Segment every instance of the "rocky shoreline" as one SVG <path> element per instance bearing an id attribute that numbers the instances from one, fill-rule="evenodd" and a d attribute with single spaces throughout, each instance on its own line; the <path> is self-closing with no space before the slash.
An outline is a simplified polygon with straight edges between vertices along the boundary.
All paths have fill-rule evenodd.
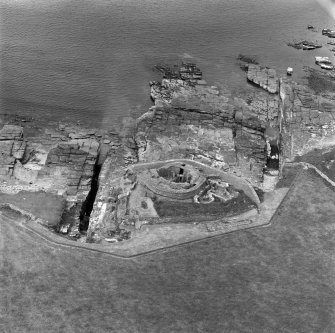
<path id="1" fill-rule="evenodd" d="M 193 175 L 183 180 L 179 192 L 192 185 L 191 178 L 207 169 L 203 177 L 203 186 L 193 191 L 191 197 L 183 195 L 172 200 L 184 200 L 199 203 L 199 195 L 205 196 L 200 201 L 231 200 L 235 185 L 248 195 L 247 187 L 234 183 L 235 177 L 257 191 L 274 192 L 285 163 L 316 149 L 335 145 L 335 102 L 331 93 L 318 93 L 285 77 L 279 77 L 275 70 L 255 64 L 244 63 L 247 81 L 255 86 L 253 93 L 243 97 L 236 97 L 228 90 L 209 85 L 203 80 L 201 71 L 194 63 L 171 67 L 163 66 L 158 67 L 163 76 L 162 81 L 150 82 L 150 95 L 155 105 L 135 122 L 130 122 L 117 131 L 106 131 L 83 128 L 78 125 L 60 123 L 50 124 L 46 127 L 37 121 L 13 116 L 4 117 L 0 134 L 0 146 L 2 161 L 0 166 L 1 192 L 14 195 L 21 191 L 52 193 L 61 197 L 67 202 L 60 224 L 52 227 L 57 231 L 81 242 L 118 242 L 129 238 L 129 232 L 140 229 L 143 224 L 160 223 L 165 219 L 157 213 L 157 204 L 166 201 L 165 192 L 159 189 L 164 180 L 153 173 L 149 177 L 158 177 L 158 183 L 153 187 L 140 185 L 150 184 L 152 180 L 143 177 L 141 172 L 130 167 L 138 164 L 147 165 L 162 161 L 173 161 L 184 160 L 186 164 L 167 164 L 182 174 L 186 171 Z M 208 180 L 215 174 L 215 170 L 221 173 L 218 179 L 219 183 L 226 179 L 227 185 L 218 186 Z M 180 181 L 169 179 L 164 186 L 175 188 Z M 320 74 L 324 78 L 334 80 L 330 74 Z M 228 223 L 223 213 L 221 223 Z M 166 207 L 173 207 L 173 203 L 166 202 Z M 218 230 L 222 227 L 216 223 Z"/>
<path id="2" fill-rule="evenodd" d="M 142 163 L 182 158 L 202 163 L 245 179 L 256 188 L 268 192 L 274 190 L 285 163 L 316 148 L 334 145 L 334 123 L 333 118 L 334 102 L 329 96 L 317 94 L 307 87 L 284 77 L 278 77 L 275 71 L 255 64 L 247 65 L 247 80 L 263 89 L 255 91 L 254 95 L 245 99 L 234 97 L 227 91 L 220 90 L 216 87 L 203 84 L 202 78 L 181 79 L 175 72 L 173 78 L 169 77 L 170 69 L 161 82 L 150 82 L 151 96 L 155 104 L 147 113 L 138 119 L 134 139 L 137 150 L 138 161 Z M 117 188 L 113 172 L 109 171 L 109 175 L 104 176 L 103 184 L 108 179 L 114 179 L 99 190 L 89 229 L 92 235 L 103 235 L 104 229 L 115 228 L 114 210 L 118 208 L 114 203 L 111 211 L 106 200 L 109 188 Z M 120 197 L 127 197 L 131 192 L 128 188 Z M 198 85 L 197 80 L 202 81 Z"/>

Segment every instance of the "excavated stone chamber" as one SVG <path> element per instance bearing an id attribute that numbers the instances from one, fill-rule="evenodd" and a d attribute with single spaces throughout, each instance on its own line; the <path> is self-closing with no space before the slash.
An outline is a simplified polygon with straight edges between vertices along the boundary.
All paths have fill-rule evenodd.
<path id="1" fill-rule="evenodd" d="M 227 173 L 216 169 L 195 161 L 183 159 L 172 161 L 160 161 L 135 165 L 131 167 L 137 174 L 137 181 L 154 194 L 173 200 L 183 200 L 192 199 L 197 203 L 196 196 L 200 196 L 210 190 L 217 193 L 216 197 L 224 201 L 228 200 L 229 196 L 226 191 L 228 187 L 244 192 L 257 207 L 259 204 L 259 199 L 256 193 L 250 184 L 242 178 Z"/>

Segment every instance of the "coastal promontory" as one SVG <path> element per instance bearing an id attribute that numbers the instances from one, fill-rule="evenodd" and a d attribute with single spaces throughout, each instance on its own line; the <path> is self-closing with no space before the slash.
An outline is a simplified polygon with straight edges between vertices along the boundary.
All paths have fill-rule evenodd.
<path id="1" fill-rule="evenodd" d="M 0 137 L 2 155 L 1 174 L 2 206 L 18 210 L 38 223 L 50 229 L 49 233 L 54 233 L 85 246 L 97 246 L 126 255 L 198 239 L 213 235 L 267 224 L 289 189 L 290 184 L 281 185 L 291 170 L 298 172 L 303 165 L 315 168 L 327 181 L 332 182 L 333 163 L 327 160 L 328 167 L 324 168 L 310 160 L 312 153 L 324 154 L 333 149 L 335 134 L 334 119 L 335 105 L 331 95 L 317 92 L 306 85 L 278 75 L 275 70 L 255 64 L 243 64 L 247 80 L 252 85 L 247 96 L 237 95 L 225 88 L 207 84 L 200 69 L 194 63 L 183 63 L 178 66 L 157 66 L 163 79 L 150 82 L 150 94 L 154 104 L 148 111 L 119 130 L 91 129 L 65 123 L 43 124 L 36 120 L 10 116 L 4 119 Z M 38 206 L 43 192 L 44 205 L 54 208 L 44 212 Z M 321 79 L 325 75 L 319 72 Z"/>

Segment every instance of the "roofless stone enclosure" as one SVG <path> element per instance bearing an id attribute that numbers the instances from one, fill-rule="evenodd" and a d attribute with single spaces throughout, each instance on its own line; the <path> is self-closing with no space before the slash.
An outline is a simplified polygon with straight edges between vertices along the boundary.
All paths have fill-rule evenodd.
<path id="1" fill-rule="evenodd" d="M 190 223 L 210 222 L 220 220 L 224 221 L 228 218 L 239 219 L 240 214 L 252 211 L 255 216 L 255 208 L 260 209 L 260 201 L 253 187 L 244 179 L 195 161 L 186 159 L 169 160 L 135 164 L 128 167 L 121 176 L 115 177 L 108 187 L 105 187 L 104 196 L 108 196 L 108 200 L 95 206 L 90 220 L 89 231 L 89 236 L 93 238 L 104 236 L 105 240 L 116 241 L 115 237 L 121 228 L 140 229 L 142 225 Z"/>
<path id="2" fill-rule="evenodd" d="M 138 174 L 139 181 L 152 192 L 161 196 L 176 200 L 190 199 L 199 194 L 207 185 L 211 185 L 211 189 L 216 184 L 218 189 L 217 194 L 214 194 L 215 197 L 220 198 L 219 191 L 224 192 L 223 189 L 232 186 L 236 189 L 244 192 L 247 197 L 259 208 L 260 201 L 253 187 L 246 181 L 242 178 L 214 168 L 196 161 L 184 159 L 160 161 L 133 165 L 129 169 Z M 176 184 L 189 184 L 188 188 L 173 186 L 176 181 L 175 177 L 182 178 L 186 172 L 186 176 L 191 178 L 189 182 L 179 180 Z M 166 176 L 162 175 L 162 171 L 169 171 L 178 173 L 165 182 Z M 145 173 L 146 170 L 157 170 L 157 175 Z M 222 197 L 223 202 L 226 199 Z"/>

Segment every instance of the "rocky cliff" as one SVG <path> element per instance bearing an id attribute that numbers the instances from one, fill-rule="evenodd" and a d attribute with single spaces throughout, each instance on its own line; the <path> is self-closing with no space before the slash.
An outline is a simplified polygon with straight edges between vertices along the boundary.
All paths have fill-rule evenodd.
<path id="1" fill-rule="evenodd" d="M 273 191 L 281 169 L 285 163 L 314 149 L 334 145 L 335 139 L 335 102 L 331 94 L 319 94 L 306 86 L 278 76 L 273 70 L 253 64 L 247 66 L 246 78 L 255 87 L 246 96 L 234 97 L 229 90 L 207 85 L 199 69 L 193 64 L 184 64 L 180 67 L 160 68 L 164 78 L 159 82 L 150 82 L 150 92 L 154 105 L 142 116 L 119 133 L 85 129 L 70 124 L 55 124 L 46 128 L 38 128 L 39 135 L 32 134 L 38 127 L 29 128 L 29 124 L 6 124 L 0 131 L 0 148 L 1 152 L 0 175 L 3 181 L 0 189 L 4 192 L 15 193 L 21 190 L 50 192 L 65 197 L 75 208 L 76 222 L 65 231 L 78 235 L 80 222 L 84 229 L 88 227 L 89 240 L 98 240 L 106 237 L 107 231 L 120 229 L 125 223 L 138 221 L 138 214 L 129 205 L 130 201 L 143 216 L 157 218 L 151 199 L 144 193 L 145 183 L 142 178 L 142 187 L 138 186 L 140 177 L 129 167 L 134 164 L 170 160 L 192 160 L 243 180 L 247 184 L 264 191 Z M 24 132 L 29 133 L 24 140 Z"/>
<path id="2" fill-rule="evenodd" d="M 247 178 L 256 186 L 261 187 L 264 167 L 266 163 L 266 143 L 263 135 L 269 118 L 275 116 L 270 114 L 276 103 L 272 100 L 273 107 L 266 105 L 258 105 L 257 110 L 242 100 L 232 98 L 230 92 L 221 90 L 214 86 L 204 85 L 201 79 L 201 84 L 178 78 L 168 79 L 164 78 L 161 82 L 151 82 L 151 96 L 155 104 L 148 113 L 139 119 L 135 140 L 138 148 L 139 161 L 146 162 L 162 159 L 179 158 L 190 158 Z"/>
<path id="3" fill-rule="evenodd" d="M 136 127 L 128 138 L 128 146 L 135 151 L 136 158 L 129 162 L 151 162 L 175 159 L 188 159 L 199 162 L 242 178 L 254 186 L 269 192 L 274 189 L 280 170 L 286 161 L 292 160 L 297 156 L 305 153 L 316 147 L 333 144 L 334 132 L 334 101 L 326 96 L 320 96 L 304 85 L 298 84 L 286 78 L 279 78 L 274 70 L 256 65 L 248 65 L 246 77 L 255 87 L 252 93 L 242 97 L 233 96 L 228 90 L 219 89 L 215 86 L 209 86 L 202 80 L 201 73 L 194 65 L 187 64 L 181 68 L 159 68 L 164 76 L 161 82 L 150 82 L 150 91 L 154 106 L 137 120 Z M 122 225 L 122 219 L 118 221 L 117 215 L 123 218 L 127 215 L 127 201 L 132 187 L 136 185 L 136 176 L 131 181 L 131 176 L 123 171 L 120 163 L 109 159 L 106 163 L 90 222 L 89 231 L 98 235 L 110 227 L 115 228 Z"/>

